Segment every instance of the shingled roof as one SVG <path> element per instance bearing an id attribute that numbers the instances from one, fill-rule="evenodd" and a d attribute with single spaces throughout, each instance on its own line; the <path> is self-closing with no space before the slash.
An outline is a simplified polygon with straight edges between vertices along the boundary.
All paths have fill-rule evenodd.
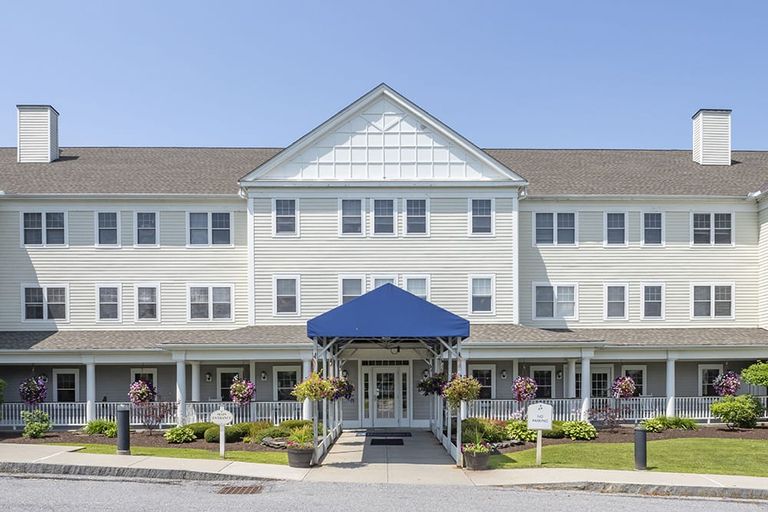
<path id="1" fill-rule="evenodd" d="M 279 152 L 280 148 L 63 148 L 61 159 L 49 164 L 16 163 L 16 148 L 0 148 L 0 190 L 8 194 L 173 194 L 234 195 L 238 193 L 238 180 Z M 732 166 L 704 166 L 693 163 L 690 150 L 616 150 L 486 149 L 488 154 L 530 182 L 529 196 L 576 195 L 745 196 L 751 192 L 768 188 L 768 151 L 734 151 Z"/>

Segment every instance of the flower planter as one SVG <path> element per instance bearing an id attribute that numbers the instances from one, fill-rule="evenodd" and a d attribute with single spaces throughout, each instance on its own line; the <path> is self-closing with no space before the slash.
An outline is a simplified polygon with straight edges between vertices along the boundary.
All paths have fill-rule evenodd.
<path id="1" fill-rule="evenodd" d="M 464 453 L 464 462 L 466 469 L 471 470 L 485 470 L 489 469 L 489 463 L 490 453 Z"/>
<path id="2" fill-rule="evenodd" d="M 290 467 L 301 468 L 310 468 L 314 452 L 313 448 L 287 448 L 288 456 L 288 463 Z"/>

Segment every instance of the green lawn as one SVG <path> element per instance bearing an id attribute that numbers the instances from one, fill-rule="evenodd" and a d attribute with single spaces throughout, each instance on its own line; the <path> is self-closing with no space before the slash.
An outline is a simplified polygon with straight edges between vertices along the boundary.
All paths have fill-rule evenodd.
<path id="1" fill-rule="evenodd" d="M 690 439 L 675 439 L 652 441 L 648 443 L 648 467 L 654 471 L 743 475 L 768 477 L 768 441 L 732 439 L 694 438 Z M 629 443 L 576 442 L 542 447 L 542 461 L 544 467 L 611 469 L 629 470 L 634 469 L 633 445 Z M 491 468 L 498 469 L 530 468 L 535 466 L 535 449 L 491 456 Z"/>
<path id="2" fill-rule="evenodd" d="M 131 454 L 137 456 L 153 456 L 196 459 L 210 459 L 219 460 L 219 452 L 204 449 L 148 447 L 131 446 Z M 225 451 L 225 460 L 245 462 L 287 465 L 288 461 L 287 452 L 281 451 Z M 115 445 L 95 444 L 84 443 L 75 445 L 85 447 L 77 453 L 105 454 L 116 454 Z M 50 443 L 61 445 L 62 443 Z"/>

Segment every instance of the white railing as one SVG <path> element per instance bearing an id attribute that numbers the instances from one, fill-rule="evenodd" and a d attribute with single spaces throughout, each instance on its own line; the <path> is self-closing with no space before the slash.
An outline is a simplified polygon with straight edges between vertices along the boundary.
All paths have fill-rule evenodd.
<path id="1" fill-rule="evenodd" d="M 271 421 L 274 425 L 286 420 L 302 419 L 302 403 L 294 401 L 283 401 L 279 402 L 252 402 L 246 405 L 239 405 L 232 402 L 196 402 L 188 403 L 186 409 L 186 423 L 209 421 L 210 414 L 222 407 L 231 412 L 235 417 L 234 422 L 262 421 Z"/>
<path id="2" fill-rule="evenodd" d="M 86 424 L 86 404 L 83 402 L 77 402 L 43 403 L 33 406 L 22 403 L 14 402 L 16 403 L 4 403 L 0 405 L 0 427 L 22 427 L 24 423 L 21 416 L 21 411 L 28 410 L 39 409 L 47 413 L 54 426 L 78 426 Z"/>
<path id="3" fill-rule="evenodd" d="M 524 410 L 532 403 L 545 403 L 553 406 L 553 420 L 566 421 L 579 419 L 580 413 L 581 399 L 541 399 L 521 403 L 514 400 L 500 400 L 482 399 L 468 402 L 468 417 L 481 417 L 496 420 L 501 420 L 505 421 L 510 419 L 522 417 Z"/>
<path id="4" fill-rule="evenodd" d="M 115 421 L 117 417 L 117 411 L 120 406 L 126 406 L 130 407 L 130 424 L 138 426 L 148 423 L 163 425 L 171 425 L 176 424 L 177 405 L 176 402 L 152 402 L 145 407 L 132 405 L 130 402 L 95 402 L 95 418 Z M 151 420 L 148 419 L 148 415 L 157 416 Z"/>

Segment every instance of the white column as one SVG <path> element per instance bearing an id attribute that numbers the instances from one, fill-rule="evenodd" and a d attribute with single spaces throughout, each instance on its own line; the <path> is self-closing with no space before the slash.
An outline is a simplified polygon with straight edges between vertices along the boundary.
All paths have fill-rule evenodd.
<path id="1" fill-rule="evenodd" d="M 307 420 L 312 420 L 313 411 L 312 410 L 312 404 L 309 399 L 305 399 L 302 405 L 302 419 Z M 312 369 L 312 359 L 302 359 L 302 379 L 308 378 L 311 373 Z"/>
<path id="2" fill-rule="evenodd" d="M 591 395 L 592 391 L 591 386 L 591 354 L 582 354 L 581 367 L 581 400 L 582 398 L 581 407 L 581 419 L 585 421 L 589 420 L 589 411 L 591 408 Z"/>
<path id="3" fill-rule="evenodd" d="M 459 355 L 457 359 L 457 372 L 459 376 L 467 376 L 467 361 L 463 356 Z M 466 401 L 462 401 L 460 408 L 459 415 L 460 413 L 459 419 L 462 420 L 467 418 L 467 411 L 468 405 Z M 459 343 L 459 350 L 461 350 L 461 346 Z"/>
<path id="4" fill-rule="evenodd" d="M 193 361 L 190 363 L 191 367 L 191 402 L 200 402 L 200 361 Z"/>
<path id="5" fill-rule="evenodd" d="M 573 358 L 567 360 L 567 376 L 568 380 L 567 387 L 567 392 L 566 394 L 568 398 L 576 398 L 576 367 L 577 359 Z"/>
<path id="6" fill-rule="evenodd" d="M 519 376 L 519 360 L 517 359 L 513 359 L 512 362 L 512 371 L 511 380 L 515 380 L 513 379 Z"/>
<path id="7" fill-rule="evenodd" d="M 95 363 L 88 363 L 86 366 L 86 421 L 90 421 L 95 419 L 96 384 L 95 379 Z"/>
<path id="8" fill-rule="evenodd" d="M 666 412 L 666 416 L 675 416 L 675 393 L 676 395 L 675 386 L 675 369 L 676 358 L 668 356 L 666 363 L 666 395 L 667 399 Z"/>
<path id="9" fill-rule="evenodd" d="M 177 421 L 180 425 L 184 424 L 184 420 L 186 409 L 186 366 L 185 361 L 176 361 L 176 389 L 177 411 Z"/>

